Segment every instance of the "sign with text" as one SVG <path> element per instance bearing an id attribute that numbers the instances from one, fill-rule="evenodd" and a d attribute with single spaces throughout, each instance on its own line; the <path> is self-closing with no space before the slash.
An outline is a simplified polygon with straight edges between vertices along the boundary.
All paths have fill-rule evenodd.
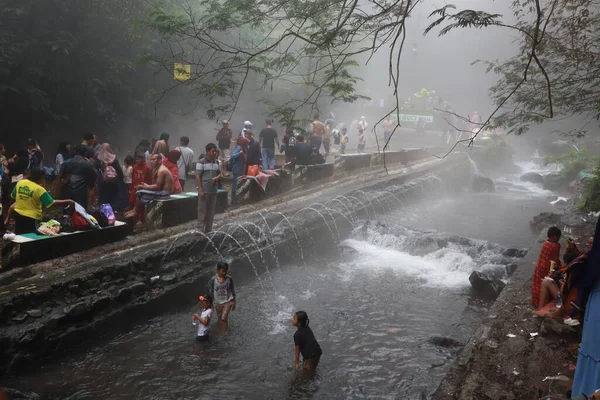
<path id="1" fill-rule="evenodd" d="M 429 115 L 420 115 L 404 114 L 400 114 L 400 122 L 403 122 L 416 123 L 420 120 L 424 121 L 424 122 L 429 124 L 433 123 L 433 116 Z"/>

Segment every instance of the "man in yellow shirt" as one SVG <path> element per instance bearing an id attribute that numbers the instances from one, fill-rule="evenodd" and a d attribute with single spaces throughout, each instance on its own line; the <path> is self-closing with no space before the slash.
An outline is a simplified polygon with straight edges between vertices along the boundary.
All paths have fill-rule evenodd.
<path id="1" fill-rule="evenodd" d="M 19 234 L 36 232 L 38 226 L 42 219 L 42 206 L 49 208 L 55 205 L 69 205 L 73 204 L 73 200 L 54 200 L 46 190 L 40 185 L 44 178 L 44 173 L 42 169 L 38 167 L 32 167 L 26 174 L 27 178 L 19 181 L 13 190 L 10 196 L 16 201 L 9 209 L 5 223 L 8 224 L 12 213 L 14 209 L 15 233 Z"/>

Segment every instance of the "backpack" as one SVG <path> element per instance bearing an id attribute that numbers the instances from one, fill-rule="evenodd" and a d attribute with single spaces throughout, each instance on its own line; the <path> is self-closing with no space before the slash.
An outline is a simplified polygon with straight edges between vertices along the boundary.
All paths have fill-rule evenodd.
<path id="1" fill-rule="evenodd" d="M 107 165 L 104 167 L 103 174 L 103 178 L 104 182 L 108 183 L 112 183 L 117 181 L 118 177 L 117 171 L 115 169 L 112 165 Z"/>
<path id="2" fill-rule="evenodd" d="M 99 209 L 104 216 L 106 217 L 108 226 L 113 226 L 115 222 L 116 219 L 111 205 L 109 204 L 103 204 L 101 205 L 100 205 Z"/>
<path id="3" fill-rule="evenodd" d="M 101 228 L 108 227 L 109 225 L 109 221 L 105 214 L 100 210 L 95 210 L 88 213 L 93 217 L 94 217 L 98 224 Z"/>

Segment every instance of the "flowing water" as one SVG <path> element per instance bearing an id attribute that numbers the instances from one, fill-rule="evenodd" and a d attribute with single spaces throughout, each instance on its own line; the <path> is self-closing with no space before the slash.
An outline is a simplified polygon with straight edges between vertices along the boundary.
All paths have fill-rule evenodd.
<path id="1" fill-rule="evenodd" d="M 437 194 L 378 216 L 377 221 L 359 221 L 352 234 L 339 245 L 337 251 L 322 259 L 307 258 L 315 252 L 306 247 L 302 259 L 269 272 L 272 285 L 261 288 L 262 278 L 237 284 L 238 308 L 230 316 L 230 332 L 214 332 L 209 343 L 195 344 L 191 315 L 199 309 L 181 309 L 153 319 L 86 352 L 76 352 L 31 374 L 12 379 L 9 386 L 42 394 L 47 398 L 92 399 L 99 398 L 194 399 L 423 399 L 433 392 L 450 365 L 457 349 L 436 346 L 430 339 L 434 336 L 447 336 L 464 343 L 472 333 L 489 306 L 471 297 L 468 276 L 474 270 L 500 271 L 508 261 L 501 254 L 504 246 L 528 247 L 533 240 L 528 226 L 531 217 L 550 208 L 547 197 L 553 194 L 518 180 L 517 175 L 501 178 L 498 192 L 490 194 L 459 193 L 442 197 Z M 310 324 L 324 351 L 316 379 L 304 381 L 293 369 L 292 312 L 302 309 L 308 312 Z M 329 211 L 312 207 L 327 223 L 325 229 L 337 238 Z M 341 200 L 327 204 L 352 219 Z M 236 279 L 235 263 L 229 272 Z M 389 196 L 388 203 L 401 198 Z M 370 215 L 376 211 L 367 203 Z"/>

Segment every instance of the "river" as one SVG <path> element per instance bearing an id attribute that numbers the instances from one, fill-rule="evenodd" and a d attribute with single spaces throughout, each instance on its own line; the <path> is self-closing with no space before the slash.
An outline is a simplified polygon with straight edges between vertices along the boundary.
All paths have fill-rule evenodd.
<path id="1" fill-rule="evenodd" d="M 439 347 L 430 339 L 437 336 L 448 337 L 463 343 L 468 340 L 490 305 L 471 297 L 468 276 L 474 270 L 502 268 L 502 247 L 529 247 L 534 239 L 528 221 L 540 212 L 549 210 L 552 194 L 532 184 L 519 182 L 517 174 L 496 179 L 497 193 L 476 194 L 466 190 L 444 196 L 432 196 L 412 205 L 377 216 L 379 222 L 359 223 L 353 233 L 339 245 L 338 250 L 324 257 L 272 268 L 270 273 L 238 283 L 238 309 L 230 315 L 230 332 L 214 333 L 209 343 L 195 344 L 191 315 L 199 309 L 176 309 L 107 340 L 100 339 L 96 345 L 46 364 L 34 372 L 11 379 L 9 387 L 41 394 L 42 398 L 59 399 L 297 399 L 425 399 L 434 391 L 448 369 L 458 348 Z M 292 313 L 297 310 L 307 310 L 311 326 L 324 351 L 315 381 L 305 381 L 293 370 L 293 340 Z M 525 172 L 542 169 L 531 163 L 520 163 Z M 233 264 L 230 272 L 235 280 L 236 272 Z M 475 239 L 466 241 L 456 236 Z"/>

